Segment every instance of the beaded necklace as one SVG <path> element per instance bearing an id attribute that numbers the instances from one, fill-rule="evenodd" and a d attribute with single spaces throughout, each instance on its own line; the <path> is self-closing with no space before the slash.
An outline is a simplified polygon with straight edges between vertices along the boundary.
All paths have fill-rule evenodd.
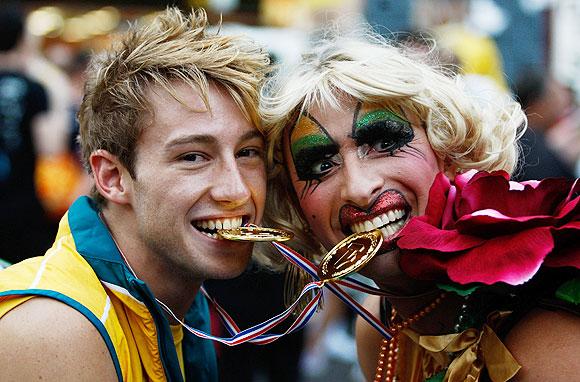
<path id="1" fill-rule="evenodd" d="M 446 296 L 446 292 L 442 292 L 434 301 L 407 319 L 396 323 L 395 322 L 398 316 L 397 312 L 393 307 L 391 310 L 391 328 L 393 336 L 390 340 L 383 338 L 381 342 L 379 353 L 379 357 L 375 373 L 374 382 L 394 382 L 396 377 L 395 373 L 398 351 L 398 336 L 400 332 L 421 319 L 437 307 Z"/>

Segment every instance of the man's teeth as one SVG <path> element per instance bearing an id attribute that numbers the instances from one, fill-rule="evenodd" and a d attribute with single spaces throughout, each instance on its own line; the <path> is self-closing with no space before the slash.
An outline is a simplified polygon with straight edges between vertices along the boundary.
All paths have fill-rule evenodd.
<path id="1" fill-rule="evenodd" d="M 382 214 L 371 219 L 353 224 L 350 228 L 354 233 L 367 232 L 379 228 L 385 238 L 392 235 L 400 229 L 401 229 L 404 224 L 404 220 L 400 219 L 405 215 L 405 211 L 396 209 L 398 210 L 391 210 L 386 213 Z"/>
<path id="2" fill-rule="evenodd" d="M 215 239 L 219 237 L 216 232 L 210 232 L 215 230 L 224 229 L 228 229 L 237 228 L 242 225 L 242 216 L 238 217 L 219 219 L 214 219 L 202 220 L 194 221 L 193 224 L 200 232 L 206 235 Z"/>

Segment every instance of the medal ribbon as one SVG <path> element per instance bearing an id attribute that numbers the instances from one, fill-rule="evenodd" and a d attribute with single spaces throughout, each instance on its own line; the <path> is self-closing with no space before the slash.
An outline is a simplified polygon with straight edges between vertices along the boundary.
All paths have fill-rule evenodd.
<path id="1" fill-rule="evenodd" d="M 385 295 L 380 289 L 367 285 L 360 281 L 347 276 L 340 280 L 321 280 L 318 275 L 318 267 L 313 263 L 285 245 L 272 241 L 273 246 L 290 262 L 307 272 L 313 280 L 305 286 L 298 297 L 287 309 L 275 316 L 261 323 L 242 331 L 232 318 L 219 304 L 216 300 L 211 297 L 202 286 L 201 290 L 214 306 L 231 337 L 220 337 L 209 334 L 188 325 L 180 319 L 162 301 L 157 300 L 161 307 L 187 330 L 198 337 L 213 340 L 229 346 L 235 346 L 247 342 L 262 345 L 268 344 L 289 333 L 302 329 L 313 316 L 323 295 L 323 287 L 325 286 L 341 300 L 358 314 L 383 336 L 388 339 L 392 338 L 392 333 L 381 321 L 370 313 L 352 297 L 342 289 L 342 286 L 373 295 Z M 308 294 L 313 295 L 312 299 L 285 332 L 278 334 L 267 333 L 272 329 L 287 319 L 295 309 L 301 299 Z"/>
<path id="2" fill-rule="evenodd" d="M 334 281 L 330 280 L 321 281 L 317 274 L 318 267 L 313 263 L 290 248 L 282 244 L 275 242 L 270 243 L 288 260 L 308 273 L 315 282 L 320 282 L 338 297 L 342 301 L 359 315 L 381 334 L 385 339 L 392 339 L 392 332 L 376 317 L 369 312 L 352 297 L 341 288 L 340 285 L 344 286 L 367 293 L 375 295 L 385 295 L 380 289 L 369 286 L 357 280 L 353 279 L 348 276 L 341 280 Z"/>
<path id="3" fill-rule="evenodd" d="M 233 346 L 248 342 L 259 344 L 267 344 L 287 334 L 300 329 L 310 320 L 318 306 L 322 293 L 324 282 L 319 279 L 315 275 L 314 281 L 309 283 L 305 286 L 295 302 L 290 305 L 285 311 L 263 322 L 245 330 L 240 330 L 238 326 L 234 321 L 216 301 L 210 297 L 203 286 L 200 288 L 206 297 L 211 301 L 227 329 L 233 337 L 225 338 L 215 336 L 194 328 L 188 325 L 174 314 L 172 310 L 162 301 L 156 298 L 155 299 L 165 312 L 179 323 L 187 330 L 198 337 L 213 340 L 225 344 L 229 346 Z M 313 294 L 312 299 L 285 332 L 281 334 L 265 334 L 270 330 L 288 318 L 294 310 L 302 298 L 308 293 Z M 112 234 L 110 235 L 126 265 L 136 279 L 137 276 Z M 102 214 L 98 215 L 108 230 L 108 226 Z M 301 255 L 295 254 L 300 258 L 308 262 Z M 312 264 L 315 270 L 316 267 Z"/>
<path id="4" fill-rule="evenodd" d="M 234 336 L 226 338 L 215 336 L 194 328 L 188 325 L 182 320 L 177 317 L 163 302 L 157 300 L 163 309 L 186 329 L 193 334 L 201 338 L 210 339 L 224 344 L 229 346 L 233 346 L 248 342 L 259 344 L 266 344 L 274 341 L 282 336 L 302 328 L 312 316 L 316 309 L 319 301 L 322 295 L 322 282 L 310 282 L 305 286 L 296 301 L 288 307 L 285 311 L 261 323 L 244 330 L 240 330 L 238 326 L 234 321 L 216 301 L 208 295 L 203 286 L 201 289 L 204 294 L 212 303 L 215 307 L 228 331 Z M 264 334 L 278 325 L 289 317 L 302 297 L 309 293 L 315 293 L 314 297 L 286 331 L 281 334 Z"/>

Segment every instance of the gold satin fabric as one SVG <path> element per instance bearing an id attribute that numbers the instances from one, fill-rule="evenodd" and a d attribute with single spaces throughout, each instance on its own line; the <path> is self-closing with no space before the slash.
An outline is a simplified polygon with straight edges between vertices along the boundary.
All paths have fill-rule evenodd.
<path id="1" fill-rule="evenodd" d="M 435 336 L 422 336 L 408 329 L 404 330 L 399 337 L 399 347 L 397 369 L 398 380 L 413 382 L 421 382 L 447 367 L 444 382 L 476 382 L 480 380 L 482 370 L 486 368 L 490 379 L 494 382 L 505 382 L 511 379 L 521 367 L 492 329 L 508 312 L 496 312 L 488 317 L 488 324 L 485 324 L 481 330 L 471 328 L 459 333 Z"/>

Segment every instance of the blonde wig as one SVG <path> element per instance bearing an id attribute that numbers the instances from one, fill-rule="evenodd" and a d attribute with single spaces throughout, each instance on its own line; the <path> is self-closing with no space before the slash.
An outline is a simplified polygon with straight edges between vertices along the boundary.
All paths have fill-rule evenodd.
<path id="1" fill-rule="evenodd" d="M 253 42 L 238 36 L 225 36 L 208 32 L 209 25 L 205 11 L 199 10 L 186 15 L 176 8 L 169 8 L 147 25 L 132 25 L 120 41 L 108 51 L 93 58 L 87 72 L 88 79 L 85 85 L 85 94 L 78 116 L 80 124 L 80 143 L 85 166 L 90 173 L 89 157 L 95 150 L 104 149 L 115 155 L 134 178 L 135 152 L 136 142 L 145 126 L 144 117 L 151 117 L 151 109 L 147 96 L 149 88 L 158 86 L 165 90 L 181 103 L 186 103 L 177 97 L 173 86 L 177 83 L 184 83 L 194 89 L 200 95 L 209 111 L 208 92 L 210 82 L 217 84 L 226 90 L 239 107 L 246 118 L 259 128 L 260 122 L 258 111 L 259 89 L 263 82 L 269 66 L 268 54 Z M 94 188 L 91 195 L 101 206 L 105 201 Z"/>
<path id="2" fill-rule="evenodd" d="M 266 219 L 267 223 L 287 228 L 297 233 L 297 240 L 292 245 L 312 257 L 321 252 L 321 245 L 310 235 L 289 177 L 283 164 L 282 149 L 282 138 L 284 130 L 295 123 L 299 115 L 313 107 L 332 109 L 340 108 L 343 97 L 351 97 L 363 102 L 377 104 L 416 115 L 421 122 L 434 152 L 444 163 L 447 171 L 460 172 L 468 169 L 513 171 L 517 162 L 518 152 L 517 140 L 526 125 L 526 119 L 519 104 L 508 95 L 485 104 L 462 88 L 461 78 L 435 64 L 429 56 L 399 44 L 391 43 L 379 36 L 368 32 L 346 37 L 330 30 L 302 60 L 296 67 L 288 71 L 281 71 L 266 83 L 262 91 L 260 110 L 269 143 L 268 154 L 271 172 Z"/>

